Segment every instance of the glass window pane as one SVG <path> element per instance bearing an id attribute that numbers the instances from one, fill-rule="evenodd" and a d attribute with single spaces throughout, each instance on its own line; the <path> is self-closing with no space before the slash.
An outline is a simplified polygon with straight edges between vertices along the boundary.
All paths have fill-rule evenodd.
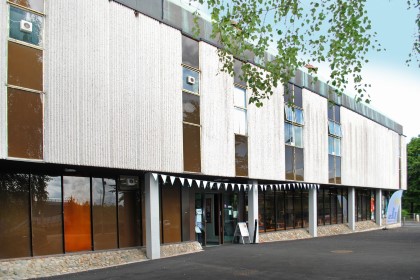
<path id="1" fill-rule="evenodd" d="M 140 246 L 141 244 L 141 195 L 140 197 L 139 178 L 136 176 L 120 176 L 118 187 L 118 214 L 119 236 L 119 242 L 120 248 L 129 247 Z"/>
<path id="2" fill-rule="evenodd" d="M 246 82 L 242 81 L 240 77 L 241 77 L 243 73 L 242 68 L 243 63 L 240 61 L 236 59 L 234 61 L 234 83 L 241 85 L 246 86 Z"/>
<path id="3" fill-rule="evenodd" d="M 336 156 L 338 157 L 335 158 L 336 162 L 335 168 L 336 172 L 335 174 L 336 178 L 336 182 L 337 184 L 341 184 L 341 157 Z"/>
<path id="4" fill-rule="evenodd" d="M 295 120 L 294 113 L 292 108 L 286 105 L 285 106 L 285 116 L 286 120 L 291 122 L 295 122 Z"/>
<path id="5" fill-rule="evenodd" d="M 329 102 L 328 103 L 328 120 L 334 120 L 334 106 L 336 105 L 334 105 Z"/>
<path id="6" fill-rule="evenodd" d="M 38 94 L 10 88 L 8 88 L 8 155 L 11 157 L 35 159 L 43 159 L 43 111 L 42 96 Z"/>
<path id="7" fill-rule="evenodd" d="M 241 107 L 241 108 L 245 108 L 247 107 L 246 94 L 246 90 L 242 88 L 236 87 L 234 87 L 234 106 Z"/>
<path id="8" fill-rule="evenodd" d="M 200 124 L 200 97 L 196 95 L 185 92 L 182 93 L 183 103 L 183 121 L 196 124 Z"/>
<path id="9" fill-rule="evenodd" d="M 301 190 L 296 189 L 294 192 L 294 218 L 295 216 L 294 222 L 294 226 L 295 228 L 299 228 L 303 227 L 302 220 L 302 207 L 301 194 Z"/>
<path id="10" fill-rule="evenodd" d="M 275 216 L 274 191 L 270 190 L 272 189 L 268 189 L 265 193 L 265 215 L 266 227 L 266 231 L 274 231 L 276 227 Z"/>
<path id="11" fill-rule="evenodd" d="M 294 110 L 295 116 L 295 122 L 299 124 L 304 124 L 303 111 L 299 109 L 295 108 Z"/>
<path id="12" fill-rule="evenodd" d="M 285 131 L 285 143 L 290 145 L 294 145 L 294 132 L 293 125 L 289 123 L 285 123 L 285 127 L 284 125 Z"/>
<path id="13" fill-rule="evenodd" d="M 340 106 L 334 105 L 335 121 L 335 122 L 339 123 L 341 122 L 340 117 Z"/>
<path id="14" fill-rule="evenodd" d="M 30 9 L 43 13 L 44 11 L 44 0 L 8 0 L 12 3 L 26 7 L 29 9 Z"/>
<path id="15" fill-rule="evenodd" d="M 304 160 L 303 149 L 301 148 L 297 148 L 296 146 L 295 151 L 295 164 L 296 180 L 303 181 L 304 179 Z"/>
<path id="16" fill-rule="evenodd" d="M 241 109 L 237 108 L 234 108 L 234 133 L 243 135 L 247 135 L 247 117 L 246 110 Z"/>
<path id="17" fill-rule="evenodd" d="M 285 228 L 285 218 L 284 199 L 284 191 L 283 191 L 279 190 L 281 191 L 276 191 L 276 212 L 277 216 L 276 227 L 277 230 L 284 230 Z"/>
<path id="18" fill-rule="evenodd" d="M 303 107 L 302 98 L 302 88 L 295 86 L 294 87 L 294 103 L 297 107 L 301 108 Z"/>
<path id="19" fill-rule="evenodd" d="M 302 133 L 303 128 L 298 126 L 293 126 L 294 130 L 295 142 L 295 146 L 298 147 L 303 147 L 303 131 Z"/>
<path id="20" fill-rule="evenodd" d="M 293 191 L 285 191 L 285 195 L 286 199 L 285 202 L 286 218 L 285 216 L 286 224 L 286 229 L 292 229 L 294 226 L 295 217 L 294 216 L 293 197 Z"/>
<path id="21" fill-rule="evenodd" d="M 336 138 L 334 138 L 334 142 L 335 154 L 337 156 L 341 156 L 341 143 L 340 139 Z"/>
<path id="22" fill-rule="evenodd" d="M 340 125 L 336 123 L 335 126 L 335 132 L 334 134 L 339 137 L 343 136 L 341 134 L 341 125 Z"/>
<path id="23" fill-rule="evenodd" d="M 43 91 L 43 52 L 40 50 L 9 41 L 8 44 L 8 84 L 23 87 L 40 91 Z"/>
<path id="24" fill-rule="evenodd" d="M 62 211 L 62 197 L 61 176 L 35 175 L 31 175 L 32 205 L 32 244 L 34 256 L 49 255 L 63 253 Z"/>
<path id="25" fill-rule="evenodd" d="M 236 176 L 248 176 L 248 140 L 247 136 L 235 135 L 235 160 L 236 172 Z"/>
<path id="26" fill-rule="evenodd" d="M 182 63 L 193 67 L 199 69 L 199 42 L 185 36 L 182 36 Z"/>
<path id="27" fill-rule="evenodd" d="M 293 103 L 293 86 L 292 84 L 288 84 L 288 86 L 284 88 L 284 102 L 285 106 L 289 104 L 290 102 Z"/>
<path id="28" fill-rule="evenodd" d="M 193 92 L 198 94 L 199 92 L 199 72 L 194 71 L 185 67 L 183 67 L 183 89 L 188 91 Z"/>
<path id="29" fill-rule="evenodd" d="M 307 228 L 309 225 L 309 191 L 307 190 L 302 190 L 302 224 L 304 228 Z"/>
<path id="30" fill-rule="evenodd" d="M 335 135 L 333 134 L 335 134 L 334 123 L 335 122 L 329 121 L 328 124 L 328 130 L 329 134 Z"/>
<path id="31" fill-rule="evenodd" d="M 90 199 L 90 177 L 63 177 L 64 216 L 65 247 L 65 252 L 73 252 L 90 250 L 92 249 L 91 238 L 91 222 Z"/>
<path id="32" fill-rule="evenodd" d="M 324 210 L 325 216 L 324 214 L 325 224 L 331 224 L 331 219 L 330 206 L 331 208 L 330 201 L 330 196 L 329 189 L 327 188 L 325 189 L 324 190 Z"/>
<path id="33" fill-rule="evenodd" d="M 328 156 L 329 162 L 328 161 L 329 171 L 329 183 L 335 183 L 335 164 L 334 160 L 335 156 L 331 155 Z"/>
<path id="34" fill-rule="evenodd" d="M 323 188 L 322 188 L 317 191 L 317 205 L 318 223 L 316 224 L 320 225 L 324 225 L 325 224 L 324 213 L 324 201 L 323 192 L 324 194 Z"/>
<path id="35" fill-rule="evenodd" d="M 180 190 L 180 186 L 173 186 L 169 184 L 164 184 L 161 189 L 162 220 L 163 232 L 163 243 L 168 243 L 181 242 L 181 213 Z"/>
<path id="36" fill-rule="evenodd" d="M 294 148 L 286 145 L 285 150 L 285 165 L 286 179 L 293 180 L 294 180 Z"/>
<path id="37" fill-rule="evenodd" d="M 29 225 L 30 221 L 29 216 L 29 176 L 26 174 L 19 174 L 5 173 L 0 175 L 0 259 L 9 258 L 30 257 L 30 232 Z"/>
<path id="38" fill-rule="evenodd" d="M 330 155 L 334 155 L 335 154 L 334 147 L 334 138 L 330 136 L 328 138 L 328 152 Z"/>
<path id="39" fill-rule="evenodd" d="M 115 179 L 103 178 L 92 178 L 92 205 L 93 223 L 94 245 L 95 250 L 113 249 L 118 247 L 117 244 L 117 230 L 116 187 L 116 183 Z"/>
<path id="40" fill-rule="evenodd" d="M 258 218 L 259 232 L 265 232 L 265 213 L 264 209 L 265 207 L 264 192 L 262 191 L 258 191 Z"/>
<path id="41" fill-rule="evenodd" d="M 184 170 L 192 172 L 201 172 L 201 160 L 200 137 L 200 127 L 186 124 L 183 124 L 183 144 L 184 166 Z"/>
<path id="42" fill-rule="evenodd" d="M 336 189 L 332 189 L 330 190 L 331 208 L 331 223 L 333 224 L 337 224 L 337 207 L 338 203 L 337 202 L 337 191 Z"/>
<path id="43" fill-rule="evenodd" d="M 23 10 L 12 6 L 10 6 L 9 32 L 9 36 L 14 39 L 35 45 L 42 46 L 43 32 L 43 18 L 37 15 Z"/>

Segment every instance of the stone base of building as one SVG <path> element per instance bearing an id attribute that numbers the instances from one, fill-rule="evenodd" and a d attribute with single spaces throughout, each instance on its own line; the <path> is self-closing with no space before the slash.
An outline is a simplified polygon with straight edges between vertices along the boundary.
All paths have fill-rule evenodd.
<path id="1" fill-rule="evenodd" d="M 309 234 L 307 229 L 292 229 L 294 230 L 272 231 L 274 232 L 260 233 L 259 236 L 259 242 L 262 243 L 269 242 L 284 241 L 291 240 L 304 239 L 311 238 L 311 235 Z"/>
<path id="2" fill-rule="evenodd" d="M 203 250 L 202 247 L 199 242 L 195 241 L 190 241 L 192 242 L 186 242 L 170 244 L 162 245 L 161 248 L 161 257 L 169 257 L 184 254 L 199 252 Z"/>

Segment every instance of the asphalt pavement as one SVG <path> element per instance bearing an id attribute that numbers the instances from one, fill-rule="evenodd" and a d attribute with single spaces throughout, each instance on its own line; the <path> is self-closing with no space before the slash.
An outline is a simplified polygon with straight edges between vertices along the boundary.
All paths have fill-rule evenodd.
<path id="1" fill-rule="evenodd" d="M 420 280 L 420 226 L 408 226 L 400 228 L 367 232 L 302 240 L 288 241 L 245 245 L 239 244 L 218 246 L 205 249 L 203 252 L 149 261 L 109 268 L 48 278 L 52 279 L 155 279 L 198 279 L 202 280 L 213 279 L 309 279 L 313 280 L 338 279 L 393 279 Z"/>

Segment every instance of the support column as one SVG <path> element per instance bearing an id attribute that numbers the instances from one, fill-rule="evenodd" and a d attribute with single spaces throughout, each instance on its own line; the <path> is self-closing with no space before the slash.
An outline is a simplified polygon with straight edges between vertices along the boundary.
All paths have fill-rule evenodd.
<path id="1" fill-rule="evenodd" d="M 348 225 L 350 229 L 350 230 L 355 231 L 355 209 L 356 205 L 355 200 L 355 188 L 353 187 L 349 187 L 348 190 Z"/>
<path id="2" fill-rule="evenodd" d="M 309 192 L 309 234 L 313 237 L 317 237 L 317 188 L 315 187 L 314 189 L 310 189 Z"/>
<path id="3" fill-rule="evenodd" d="M 377 225 L 381 227 L 382 225 L 382 210 L 381 212 L 382 206 L 382 191 L 383 190 L 380 189 L 376 190 L 375 201 L 375 221 Z"/>
<path id="4" fill-rule="evenodd" d="M 158 179 L 155 180 L 151 173 L 147 173 L 145 176 L 145 208 L 146 230 L 146 254 L 147 258 L 152 259 L 160 259 L 160 229 L 159 220 L 160 216 L 159 197 L 159 186 Z"/>
<path id="5" fill-rule="evenodd" d="M 251 242 L 252 242 L 254 235 L 255 230 L 256 232 L 256 243 L 259 243 L 259 230 L 258 226 L 259 220 L 255 229 L 255 220 L 258 219 L 258 182 L 256 181 L 251 181 L 252 187 L 252 191 L 251 189 L 248 193 L 248 223 L 250 238 Z"/>

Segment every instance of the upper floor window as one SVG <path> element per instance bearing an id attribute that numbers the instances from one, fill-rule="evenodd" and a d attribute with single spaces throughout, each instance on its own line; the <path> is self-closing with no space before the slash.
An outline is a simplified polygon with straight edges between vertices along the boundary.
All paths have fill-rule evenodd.
<path id="1" fill-rule="evenodd" d="M 341 140 L 342 134 L 340 120 L 340 107 L 335 104 L 328 104 L 328 142 L 329 164 L 329 183 L 341 184 Z"/>

